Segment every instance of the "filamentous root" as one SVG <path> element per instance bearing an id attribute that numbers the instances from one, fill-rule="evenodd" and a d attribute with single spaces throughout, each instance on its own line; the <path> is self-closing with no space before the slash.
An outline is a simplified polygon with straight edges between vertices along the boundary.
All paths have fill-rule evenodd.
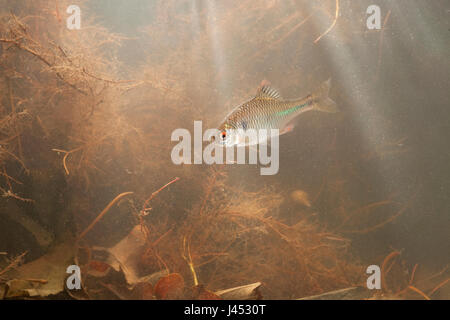
<path id="1" fill-rule="evenodd" d="M 110 208 L 122 198 L 128 195 L 133 194 L 133 192 L 124 192 L 115 197 L 102 211 L 94 220 L 79 236 L 77 240 L 80 241 L 95 225 L 110 209 Z"/>
<path id="2" fill-rule="evenodd" d="M 327 30 L 317 38 L 314 41 L 315 44 L 323 37 L 329 33 L 334 27 L 337 21 L 337 19 L 339 15 L 339 0 L 336 0 L 336 5 L 335 18 L 333 22 Z"/>

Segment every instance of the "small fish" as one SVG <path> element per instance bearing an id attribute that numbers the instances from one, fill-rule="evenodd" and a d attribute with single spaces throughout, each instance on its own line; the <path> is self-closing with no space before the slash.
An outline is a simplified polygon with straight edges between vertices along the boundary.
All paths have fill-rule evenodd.
<path id="1" fill-rule="evenodd" d="M 247 130 L 252 129 L 256 131 L 262 129 L 270 130 L 275 128 L 279 130 L 277 135 L 281 135 L 290 131 L 294 128 L 293 120 L 302 113 L 307 111 L 314 110 L 333 113 L 338 111 L 336 103 L 328 97 L 330 86 L 330 78 L 320 86 L 316 92 L 300 99 L 288 100 L 283 100 L 278 91 L 268 85 L 262 85 L 258 90 L 255 97 L 249 101 L 235 108 L 225 119 L 218 129 L 219 133 L 218 142 L 228 147 L 236 145 L 239 146 L 250 146 L 265 142 L 260 139 L 244 134 Z"/>

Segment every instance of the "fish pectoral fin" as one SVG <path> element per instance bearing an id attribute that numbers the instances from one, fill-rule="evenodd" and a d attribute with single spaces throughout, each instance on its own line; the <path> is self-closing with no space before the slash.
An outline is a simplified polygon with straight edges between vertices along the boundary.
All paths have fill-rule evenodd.
<path id="1" fill-rule="evenodd" d="M 293 131 L 294 127 L 295 129 L 295 124 L 291 123 L 287 125 L 280 131 L 280 135 L 283 134 Z"/>

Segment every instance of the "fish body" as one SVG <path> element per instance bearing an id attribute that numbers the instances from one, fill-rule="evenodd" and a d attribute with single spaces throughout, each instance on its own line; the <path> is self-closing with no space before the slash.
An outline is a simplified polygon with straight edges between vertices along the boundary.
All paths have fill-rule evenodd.
<path id="1" fill-rule="evenodd" d="M 301 114 L 308 111 L 314 110 L 328 112 L 338 112 L 335 102 L 328 97 L 330 85 L 330 79 L 322 84 L 316 92 L 300 99 L 286 100 L 282 99 L 278 91 L 267 85 L 264 85 L 258 89 L 256 96 L 252 99 L 235 108 L 225 119 L 219 127 L 219 143 L 226 146 L 247 146 L 265 142 L 260 139 L 257 135 L 252 136 L 246 134 L 249 130 L 258 131 L 262 129 L 267 130 L 268 136 L 281 135 L 290 131 L 293 129 L 293 120 Z M 277 129 L 272 132 L 271 129 Z"/>

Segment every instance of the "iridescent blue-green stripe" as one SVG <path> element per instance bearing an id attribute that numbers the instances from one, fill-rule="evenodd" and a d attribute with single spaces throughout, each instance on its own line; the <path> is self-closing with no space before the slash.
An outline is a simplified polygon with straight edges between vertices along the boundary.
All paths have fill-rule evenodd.
<path id="1" fill-rule="evenodd" d="M 310 103 L 309 101 L 303 104 L 299 105 L 298 105 L 288 109 L 277 112 L 276 115 L 283 116 L 289 115 L 290 114 L 306 106 L 310 105 Z"/>

